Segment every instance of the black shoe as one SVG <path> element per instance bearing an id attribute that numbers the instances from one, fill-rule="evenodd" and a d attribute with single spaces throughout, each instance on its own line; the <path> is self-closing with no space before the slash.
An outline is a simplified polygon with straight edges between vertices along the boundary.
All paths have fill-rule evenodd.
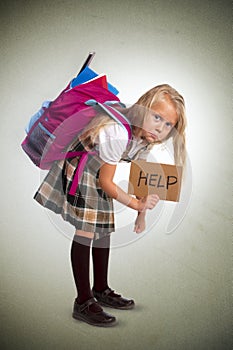
<path id="1" fill-rule="evenodd" d="M 107 327 L 114 326 L 116 323 L 116 318 L 113 316 L 109 314 L 104 312 L 102 308 L 100 306 L 101 311 L 95 312 L 94 312 L 90 310 L 90 306 L 98 302 L 93 298 L 91 298 L 84 303 L 79 305 L 75 299 L 72 317 L 78 320 L 84 321 L 85 322 L 91 325 L 103 327 Z"/>
<path id="2" fill-rule="evenodd" d="M 134 308 L 135 304 L 133 300 L 131 299 L 127 299 L 122 297 L 121 295 L 114 293 L 114 291 L 109 288 L 108 288 L 102 292 L 96 292 L 93 288 L 93 293 L 95 298 L 96 298 L 100 305 L 110 307 L 112 308 L 126 310 Z"/>

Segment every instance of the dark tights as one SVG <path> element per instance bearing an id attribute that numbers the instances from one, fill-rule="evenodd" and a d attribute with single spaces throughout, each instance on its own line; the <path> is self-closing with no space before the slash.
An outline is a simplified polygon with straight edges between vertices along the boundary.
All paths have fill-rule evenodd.
<path id="1" fill-rule="evenodd" d="M 80 305 L 93 296 L 93 294 L 90 285 L 89 267 L 90 263 L 90 249 L 92 240 L 88 238 L 75 235 L 72 243 L 71 250 L 71 261 L 73 273 L 78 295 L 77 300 Z M 109 236 L 93 241 L 92 248 L 93 267 L 94 279 L 94 289 L 100 292 L 104 290 L 108 287 L 108 267 L 110 244 L 110 236 Z"/>

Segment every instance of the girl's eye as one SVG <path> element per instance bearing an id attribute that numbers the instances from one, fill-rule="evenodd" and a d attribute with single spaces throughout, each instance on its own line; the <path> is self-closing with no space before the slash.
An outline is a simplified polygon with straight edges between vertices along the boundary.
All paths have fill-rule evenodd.
<path id="1" fill-rule="evenodd" d="M 154 115 L 155 120 L 157 121 L 161 120 L 161 117 L 158 115 Z"/>
<path id="2" fill-rule="evenodd" d="M 171 128 L 172 126 L 172 124 L 168 122 L 167 121 L 166 126 L 167 128 Z"/>

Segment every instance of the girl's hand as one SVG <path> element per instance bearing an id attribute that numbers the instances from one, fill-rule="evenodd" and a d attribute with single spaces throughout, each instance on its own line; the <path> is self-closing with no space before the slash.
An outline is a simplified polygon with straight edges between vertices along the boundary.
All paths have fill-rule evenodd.
<path id="1" fill-rule="evenodd" d="M 144 231 L 146 227 L 145 217 L 144 213 L 139 213 L 135 222 L 134 231 L 134 232 L 138 234 Z"/>
<path id="2" fill-rule="evenodd" d="M 159 196 L 155 194 L 151 195 L 149 195 L 140 199 L 138 202 L 138 210 L 139 212 L 143 212 L 148 209 L 153 209 L 155 207 L 159 200 Z"/>

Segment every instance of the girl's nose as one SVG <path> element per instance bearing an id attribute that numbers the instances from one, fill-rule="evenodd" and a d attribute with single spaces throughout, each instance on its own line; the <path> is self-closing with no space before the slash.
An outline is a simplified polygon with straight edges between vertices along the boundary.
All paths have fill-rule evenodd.
<path id="1" fill-rule="evenodd" d="M 161 121 L 156 125 L 156 131 L 160 132 L 161 133 L 163 129 L 164 125 L 164 123 L 165 122 Z"/>

